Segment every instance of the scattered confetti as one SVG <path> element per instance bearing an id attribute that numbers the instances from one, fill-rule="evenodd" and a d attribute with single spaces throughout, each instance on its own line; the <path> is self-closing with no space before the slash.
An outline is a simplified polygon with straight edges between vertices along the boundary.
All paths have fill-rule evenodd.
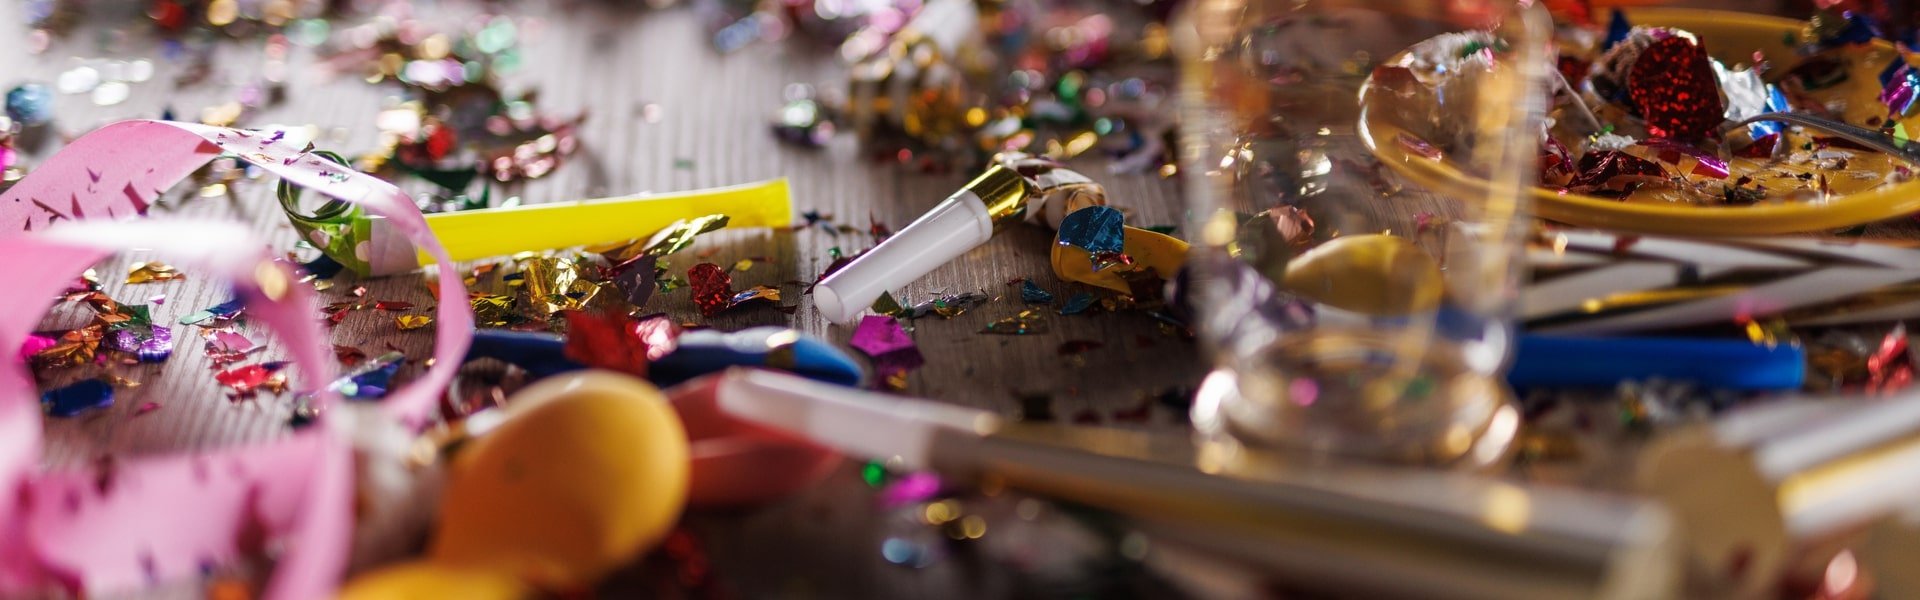
<path id="1" fill-rule="evenodd" d="M 1074 315 L 1081 314 L 1085 312 L 1095 305 L 1096 299 L 1093 294 L 1086 292 L 1079 292 L 1069 297 L 1057 312 L 1062 315 Z"/>
<path id="2" fill-rule="evenodd" d="M 367 359 L 366 353 L 358 348 L 335 344 L 333 348 L 337 361 L 344 367 L 353 367 L 362 363 Z"/>
<path id="3" fill-rule="evenodd" d="M 144 363 L 164 362 L 169 358 L 173 349 L 172 333 L 170 328 L 164 326 L 143 325 L 113 330 L 108 346 L 110 349 L 135 356 L 138 361 Z"/>
<path id="4" fill-rule="evenodd" d="M 284 375 L 279 373 L 287 363 L 282 361 L 243 366 L 215 373 L 215 380 L 237 395 L 244 396 L 261 389 L 273 390 L 281 384 L 276 382 L 276 377 L 283 383 Z"/>
<path id="5" fill-rule="evenodd" d="M 114 392 L 112 386 L 106 381 L 99 379 L 89 379 L 44 392 L 41 397 L 41 402 L 46 415 L 58 418 L 71 418 L 85 413 L 110 407 L 114 401 Z"/>
<path id="6" fill-rule="evenodd" d="M 509 296 L 474 293 L 470 297 L 470 304 L 475 316 L 476 325 L 482 327 L 506 327 L 523 319 L 515 312 L 516 304 L 515 299 Z"/>
<path id="7" fill-rule="evenodd" d="M 404 362 L 406 356 L 399 352 L 389 352 L 363 363 L 344 374 L 329 384 L 329 389 L 338 393 L 347 398 L 364 400 L 383 398 L 391 388 L 392 379 Z"/>
<path id="8" fill-rule="evenodd" d="M 210 330 L 204 333 L 207 339 L 205 345 L 205 354 L 215 368 L 223 368 L 229 365 L 244 361 L 249 354 L 261 349 L 259 345 L 240 333 L 223 330 Z"/>
<path id="9" fill-rule="evenodd" d="M 567 333 L 564 353 L 567 358 L 586 366 L 623 372 L 639 377 L 646 377 L 651 358 L 648 341 L 643 337 L 637 323 L 624 313 L 612 311 L 596 312 L 571 311 L 564 313 L 567 325 Z"/>
<path id="10" fill-rule="evenodd" d="M 406 314 L 394 316 L 394 322 L 397 328 L 401 331 L 411 331 L 420 329 L 427 326 L 433 322 L 433 317 L 421 314 Z"/>
<path id="11" fill-rule="evenodd" d="M 1051 304 L 1054 298 L 1052 294 L 1041 288 L 1031 280 L 1026 280 L 1022 282 L 1021 295 L 1023 302 L 1030 304 Z"/>
<path id="12" fill-rule="evenodd" d="M 181 318 L 178 322 L 183 325 L 203 325 L 217 321 L 230 321 L 236 319 L 244 309 L 244 301 L 237 298 L 190 314 Z"/>
<path id="13" fill-rule="evenodd" d="M 970 308 L 990 302 L 991 297 L 983 292 L 966 292 L 964 293 L 943 295 L 917 304 L 905 312 L 908 318 L 917 319 L 930 315 L 937 315 L 945 319 L 951 319 L 965 313 Z"/>
<path id="14" fill-rule="evenodd" d="M 703 316 L 711 318 L 726 310 L 733 295 L 730 276 L 717 265 L 710 263 L 701 263 L 688 270 L 687 277 L 693 290 L 692 295 L 694 303 Z"/>
<path id="15" fill-rule="evenodd" d="M 1034 310 L 1023 310 L 1017 314 L 989 324 L 978 333 L 1008 335 L 1023 335 L 1048 332 L 1048 326 L 1043 314 Z"/>
<path id="16" fill-rule="evenodd" d="M 159 409 L 162 405 L 156 402 L 149 401 L 141 403 L 136 409 L 135 416 L 146 415 Z"/>
<path id="17" fill-rule="evenodd" d="M 882 384 L 898 379 L 903 383 L 905 374 L 924 365 L 926 361 L 909 335 L 901 327 L 898 320 L 893 317 L 873 315 L 864 317 L 856 328 L 849 345 L 867 355 L 872 361 L 875 373 Z"/>
<path id="18" fill-rule="evenodd" d="M 167 264 L 159 262 L 136 262 L 131 265 L 125 283 L 130 284 L 136 284 L 171 281 L 185 277 L 177 269 Z"/>
<path id="19" fill-rule="evenodd" d="M 403 311 L 412 309 L 414 306 L 412 303 L 400 301 L 378 301 L 374 303 L 374 309 L 382 311 Z"/>

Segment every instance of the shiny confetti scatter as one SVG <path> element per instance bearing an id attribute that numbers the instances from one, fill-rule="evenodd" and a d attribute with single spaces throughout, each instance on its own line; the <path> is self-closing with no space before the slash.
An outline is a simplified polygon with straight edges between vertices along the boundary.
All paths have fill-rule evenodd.
<path id="1" fill-rule="evenodd" d="M 173 350 L 172 329 L 162 326 L 142 325 L 112 331 L 108 346 L 110 349 L 133 355 L 139 362 L 146 363 L 164 362 L 169 358 Z"/>
<path id="2" fill-rule="evenodd" d="M 1642 51 L 1629 69 L 1625 86 L 1628 99 L 1637 113 L 1646 121 L 1649 131 L 1658 136 L 1685 142 L 1700 142 L 1722 122 L 1725 108 L 1718 86 L 1718 81 L 1705 50 L 1693 40 L 1679 36 L 1671 36 L 1654 42 Z"/>
<path id="3" fill-rule="evenodd" d="M 652 254 L 642 254 L 619 264 L 611 269 L 609 280 L 631 306 L 638 307 L 645 306 L 661 285 L 659 278 L 659 267 L 660 257 Z"/>
<path id="4" fill-rule="evenodd" d="M 214 330 L 206 333 L 205 354 L 216 368 L 222 368 L 228 365 L 244 361 L 249 354 L 260 349 L 260 346 L 242 334 L 232 331 Z"/>
<path id="5" fill-rule="evenodd" d="M 431 324 L 434 320 L 431 316 L 420 314 L 403 314 L 394 317 L 394 322 L 397 328 L 401 331 L 412 331 L 424 328 Z"/>
<path id="6" fill-rule="evenodd" d="M 1031 280 L 1026 280 L 1022 282 L 1021 295 L 1023 302 L 1030 304 L 1052 304 L 1054 295 L 1041 288 Z"/>
<path id="7" fill-rule="evenodd" d="M 329 388 L 347 398 L 365 400 L 383 398 L 391 388 L 393 378 L 405 361 L 405 355 L 399 352 L 389 352 L 358 366 L 330 383 Z"/>
<path id="8" fill-rule="evenodd" d="M 516 305 L 516 300 L 510 296 L 475 293 L 470 296 L 470 304 L 475 316 L 476 325 L 482 327 L 505 327 L 511 325 L 521 319 L 515 311 Z"/>
<path id="9" fill-rule="evenodd" d="M 713 263 L 701 263 L 689 269 L 687 275 L 692 291 L 692 299 L 703 316 L 710 318 L 716 316 L 730 307 L 733 294 L 731 279 L 725 270 Z"/>
<path id="10" fill-rule="evenodd" d="M 1057 312 L 1062 315 L 1075 315 L 1084 313 L 1096 304 L 1096 299 L 1093 294 L 1086 292 L 1080 292 L 1069 297 Z"/>
<path id="11" fill-rule="evenodd" d="M 165 263 L 151 262 L 136 262 L 131 265 L 125 283 L 130 284 L 138 284 L 171 281 L 185 277 L 177 269 Z"/>
<path id="12" fill-rule="evenodd" d="M 1011 335 L 1022 335 L 1044 333 L 1048 331 L 1048 325 L 1043 313 L 1035 310 L 1024 310 L 1016 314 L 986 325 L 979 333 L 988 334 Z"/>
<path id="13" fill-rule="evenodd" d="M 966 292 L 957 294 L 947 294 L 916 304 L 905 312 L 908 318 L 917 319 L 932 315 L 936 315 L 946 319 L 951 319 L 961 315 L 971 308 L 988 302 L 993 298 L 982 292 Z"/>
<path id="14" fill-rule="evenodd" d="M 285 362 L 271 362 L 244 366 L 217 372 L 215 376 L 216 381 L 226 387 L 235 394 L 245 395 L 261 389 L 272 390 L 276 385 L 275 379 L 286 364 Z"/>
<path id="15" fill-rule="evenodd" d="M 44 392 L 41 397 L 42 406 L 47 415 L 59 418 L 71 418 L 85 413 L 110 407 L 114 401 L 114 392 L 109 382 L 99 379 L 89 379 Z"/>
<path id="16" fill-rule="evenodd" d="M 645 378 L 651 357 L 647 340 L 643 338 L 636 322 L 625 314 L 611 311 L 601 312 L 570 311 L 563 313 L 568 327 L 564 353 L 568 359 L 589 367 L 609 369 Z"/>
<path id="17" fill-rule="evenodd" d="M 236 298 L 220 304 L 197 311 L 181 318 L 178 322 L 183 325 L 201 325 L 213 322 L 217 320 L 232 320 L 238 317 L 244 309 L 244 300 Z"/>
<path id="18" fill-rule="evenodd" d="M 898 320 L 890 316 L 869 315 L 863 318 L 852 335 L 849 345 L 867 355 L 872 361 L 876 377 L 881 383 L 904 377 L 906 373 L 925 365 L 925 359 L 911 338 L 901 327 Z"/>
<path id="19" fill-rule="evenodd" d="M 1106 206 L 1091 206 L 1071 213 L 1062 220 L 1056 239 L 1058 244 L 1076 247 L 1096 255 L 1121 252 L 1124 248 L 1124 215 L 1117 209 Z"/>

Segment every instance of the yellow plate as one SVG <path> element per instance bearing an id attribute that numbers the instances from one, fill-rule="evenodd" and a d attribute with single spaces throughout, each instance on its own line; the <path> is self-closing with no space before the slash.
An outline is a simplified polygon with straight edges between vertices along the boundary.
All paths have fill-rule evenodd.
<path id="1" fill-rule="evenodd" d="M 1911 181 L 1870 191 L 1841 196 L 1823 204 L 1799 203 L 1738 207 L 1635 203 L 1533 187 L 1532 194 L 1534 210 L 1537 217 L 1583 226 L 1653 234 L 1734 236 L 1816 231 L 1863 224 L 1920 212 L 1920 181 Z M 1751 53 L 1759 49 L 1779 72 L 1791 69 L 1801 60 L 1788 40 L 1796 39 L 1806 23 L 1789 19 L 1732 12 L 1689 9 L 1644 8 L 1627 11 L 1628 21 L 1636 25 L 1673 27 L 1697 33 L 1712 55 L 1729 64 L 1751 63 Z M 1397 172 L 1431 189 L 1473 195 L 1485 185 L 1446 163 L 1409 154 L 1395 139 L 1402 129 L 1364 115 L 1360 135 L 1374 155 Z M 1893 52 L 1885 41 L 1874 41 Z"/>

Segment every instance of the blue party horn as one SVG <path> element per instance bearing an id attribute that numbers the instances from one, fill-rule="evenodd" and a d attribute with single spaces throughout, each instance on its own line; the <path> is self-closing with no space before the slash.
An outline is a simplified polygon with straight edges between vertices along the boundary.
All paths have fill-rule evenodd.
<path id="1" fill-rule="evenodd" d="M 830 343 L 781 327 L 758 327 L 730 333 L 708 330 L 691 331 L 681 335 L 673 351 L 650 363 L 647 377 L 662 388 L 734 366 L 764 367 L 788 371 L 814 380 L 841 385 L 858 386 L 864 378 L 859 362 Z M 565 338 L 553 334 L 499 330 L 480 330 L 475 333 L 467 359 L 492 358 L 519 366 L 535 378 L 586 368 L 565 356 Z"/>
<path id="2" fill-rule="evenodd" d="M 1799 389 L 1805 377 L 1805 357 L 1802 349 L 1791 345 L 1765 346 L 1744 341 L 1645 337 L 1576 337 L 1524 335 L 1519 338 L 1514 364 L 1508 374 L 1508 382 L 1516 388 L 1539 387 L 1612 387 L 1622 381 L 1656 378 L 1694 383 L 1705 388 L 1746 391 Z"/>

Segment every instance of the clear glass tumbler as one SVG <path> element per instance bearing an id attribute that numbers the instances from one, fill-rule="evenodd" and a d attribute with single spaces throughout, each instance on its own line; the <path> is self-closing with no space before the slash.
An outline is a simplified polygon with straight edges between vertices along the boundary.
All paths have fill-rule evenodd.
<path id="1" fill-rule="evenodd" d="M 1505 459 L 1519 421 L 1502 376 L 1514 338 L 1511 313 L 1518 291 L 1519 259 L 1529 227 L 1525 193 L 1534 182 L 1552 77 L 1551 24 L 1543 9 L 1514 0 L 1193 0 L 1173 29 L 1183 69 L 1181 158 L 1197 238 L 1191 267 L 1200 329 L 1217 367 L 1202 388 L 1193 414 L 1213 461 L 1260 457 L 1341 456 L 1433 465 L 1493 465 Z"/>

